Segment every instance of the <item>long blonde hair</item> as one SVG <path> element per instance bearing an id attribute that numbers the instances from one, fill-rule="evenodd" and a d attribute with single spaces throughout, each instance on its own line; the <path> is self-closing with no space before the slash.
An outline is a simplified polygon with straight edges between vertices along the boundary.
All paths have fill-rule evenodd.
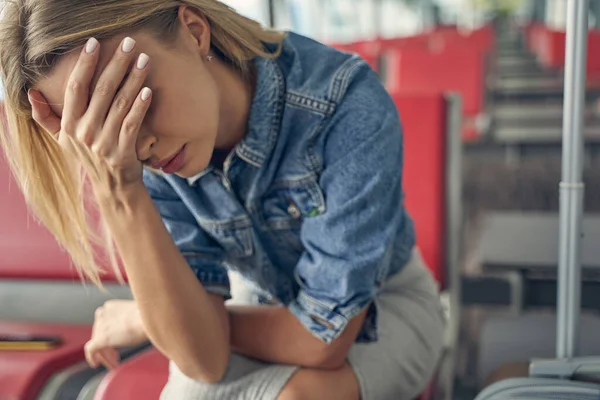
<path id="1" fill-rule="evenodd" d="M 81 46 L 91 37 L 103 39 L 145 28 L 163 42 L 175 41 L 178 24 L 177 12 L 180 6 L 187 5 L 199 11 L 210 22 L 212 47 L 243 74 L 248 70 L 251 60 L 257 57 L 277 57 L 283 37 L 282 33 L 264 28 L 256 22 L 240 15 L 231 8 L 216 0 L 5 0 L 0 7 L 0 76 L 4 84 L 8 129 L 3 129 L 0 123 L 0 139 L 14 175 L 21 188 L 32 211 L 69 253 L 79 272 L 101 287 L 101 263 L 98 248 L 107 256 L 116 274 L 121 279 L 112 239 L 105 229 L 99 230 L 92 221 L 90 203 L 81 171 L 74 171 L 68 159 L 53 137 L 44 132 L 33 119 L 26 91 L 51 70 L 60 56 Z M 266 49 L 266 43 L 276 44 L 277 51 L 271 52 Z"/>

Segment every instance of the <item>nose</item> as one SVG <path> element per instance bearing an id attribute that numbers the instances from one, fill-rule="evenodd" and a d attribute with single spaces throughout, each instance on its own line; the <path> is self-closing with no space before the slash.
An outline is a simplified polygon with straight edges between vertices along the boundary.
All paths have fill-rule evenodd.
<path id="1" fill-rule="evenodd" d="M 146 134 L 140 133 L 140 134 L 136 143 L 136 152 L 139 160 L 144 161 L 148 160 L 152 155 L 152 149 L 157 141 L 157 137 L 151 134 Z"/>

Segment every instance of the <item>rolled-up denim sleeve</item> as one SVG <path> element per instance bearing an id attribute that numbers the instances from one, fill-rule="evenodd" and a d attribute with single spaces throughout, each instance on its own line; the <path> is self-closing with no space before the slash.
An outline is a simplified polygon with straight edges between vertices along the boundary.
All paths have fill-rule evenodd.
<path id="1" fill-rule="evenodd" d="M 144 182 L 160 214 L 167 229 L 171 235 L 176 245 L 207 292 L 220 295 L 227 299 L 231 298 L 230 291 L 230 284 L 227 271 L 223 264 L 224 258 L 223 250 L 206 233 L 198 224 L 185 204 L 167 181 L 161 175 L 148 171 L 144 171 Z"/>
<path id="2" fill-rule="evenodd" d="M 324 168 L 319 182 L 326 201 L 326 211 L 320 215 L 305 218 L 301 230 L 301 237 L 305 250 L 296 268 L 296 276 L 301 288 L 298 297 L 288 305 L 290 310 L 308 330 L 328 344 L 342 334 L 349 321 L 372 302 L 390 266 L 396 234 L 404 216 L 402 205 L 402 149 L 401 126 L 397 111 L 387 95 L 377 90 L 364 89 L 360 86 L 353 91 L 349 105 L 340 107 L 332 121 L 333 126 L 327 136 L 323 161 Z"/>

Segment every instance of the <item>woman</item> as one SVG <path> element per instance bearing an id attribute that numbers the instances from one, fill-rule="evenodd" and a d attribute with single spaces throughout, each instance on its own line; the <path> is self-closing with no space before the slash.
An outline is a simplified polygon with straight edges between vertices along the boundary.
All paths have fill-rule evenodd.
<path id="1" fill-rule="evenodd" d="M 108 254 L 122 260 L 136 302 L 110 302 L 96 312 L 93 337 L 85 348 L 89 364 L 115 367 L 119 360 L 113 348 L 150 340 L 171 362 L 169 381 L 162 394 L 162 399 L 410 399 L 425 387 L 440 354 L 444 324 L 435 285 L 416 249 L 413 225 L 402 205 L 402 130 L 395 107 L 376 76 L 360 58 L 338 52 L 303 37 L 266 30 L 216 0 L 10 0 L 2 11 L 0 62 L 10 128 L 4 144 L 10 162 L 32 208 L 91 280 L 100 284 L 93 235 L 84 210 L 85 187 L 90 189 L 107 232 Z M 224 303 L 230 296 L 229 271 L 235 271 L 253 285 L 255 305 L 234 306 Z"/>

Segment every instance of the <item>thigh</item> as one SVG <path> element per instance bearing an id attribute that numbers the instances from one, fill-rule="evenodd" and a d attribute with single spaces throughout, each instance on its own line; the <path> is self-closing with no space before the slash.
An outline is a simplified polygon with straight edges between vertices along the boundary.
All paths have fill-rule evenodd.
<path id="1" fill-rule="evenodd" d="M 376 300 L 378 331 L 378 341 L 371 343 L 357 343 L 351 348 L 348 359 L 355 373 L 359 383 L 362 400 L 390 400 L 415 398 L 426 386 L 436 367 L 442 350 L 445 322 L 436 286 L 431 276 L 417 253 L 412 261 L 398 276 L 391 279 Z"/>
<path id="2" fill-rule="evenodd" d="M 293 366 L 288 366 L 268 364 L 232 353 L 227 372 L 223 380 L 216 384 L 209 384 L 194 380 L 184 375 L 172 361 L 169 365 L 170 372 L 168 381 L 160 396 L 160 400 L 258 400 L 275 400 L 287 382 L 298 368 Z"/>

